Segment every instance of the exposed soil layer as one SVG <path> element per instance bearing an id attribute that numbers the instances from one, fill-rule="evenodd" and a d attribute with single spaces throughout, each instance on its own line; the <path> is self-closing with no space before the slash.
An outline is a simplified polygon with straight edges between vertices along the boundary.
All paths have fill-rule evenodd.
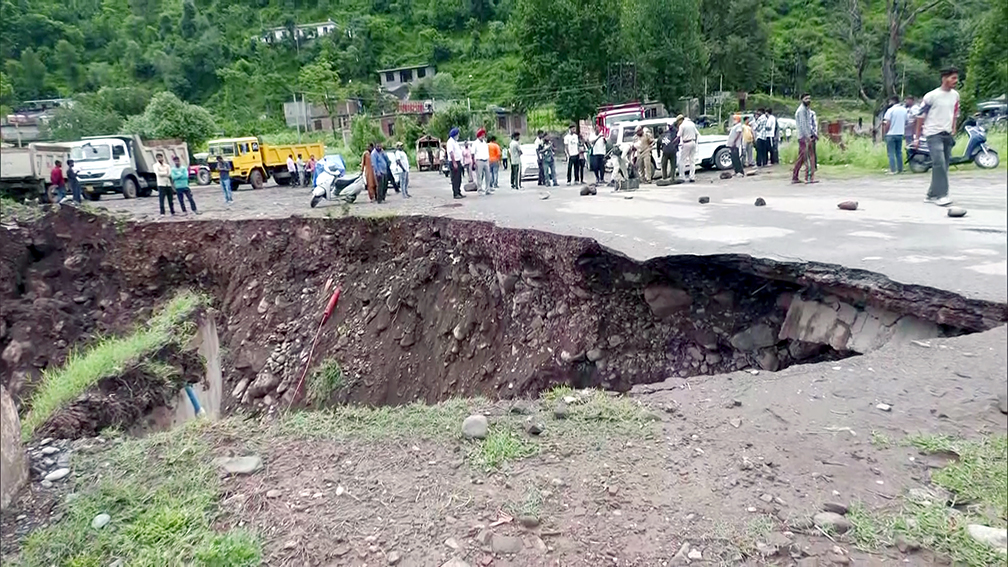
<path id="1" fill-rule="evenodd" d="M 173 344 L 118 374 L 105 378 L 87 392 L 56 413 L 37 430 L 36 437 L 71 438 L 96 436 L 107 427 L 126 429 L 136 424 L 148 413 L 169 403 L 187 383 L 195 383 L 203 373 L 203 363 L 194 352 L 180 352 Z"/>
<path id="2" fill-rule="evenodd" d="M 210 293 L 218 310 L 227 409 L 242 404 L 265 408 L 290 398 L 326 302 L 337 285 L 344 290 L 337 310 L 323 331 L 313 364 L 331 357 L 341 363 L 347 383 L 330 397 L 332 402 L 396 404 L 478 394 L 501 398 L 533 393 L 559 383 L 625 390 L 636 384 L 750 368 L 776 370 L 797 363 L 849 356 L 836 342 L 819 344 L 778 338 L 793 298 L 889 313 L 891 323 L 910 314 L 937 333 L 949 336 L 989 329 L 1008 320 L 1008 305 L 967 299 L 946 291 L 895 283 L 879 274 L 814 263 L 785 263 L 739 255 L 666 257 L 639 263 L 587 239 L 496 227 L 487 223 L 423 217 L 379 219 L 303 219 L 127 224 L 65 208 L 33 224 L 0 230 L 1 376 L 15 399 L 24 399 L 44 368 L 64 361 L 68 349 L 101 334 L 123 332 L 183 286 Z"/>

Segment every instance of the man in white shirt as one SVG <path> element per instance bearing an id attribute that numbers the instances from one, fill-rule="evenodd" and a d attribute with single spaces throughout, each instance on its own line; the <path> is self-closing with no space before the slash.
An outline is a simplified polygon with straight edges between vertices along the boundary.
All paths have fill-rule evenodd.
<path id="1" fill-rule="evenodd" d="M 690 183 L 695 182 L 695 160 L 696 150 L 699 133 L 694 122 L 688 118 L 684 118 L 679 128 L 680 151 L 678 165 L 678 175 L 680 179 L 686 179 L 686 174 L 688 171 L 688 179 Z"/>
<path id="2" fill-rule="evenodd" d="M 764 113 L 764 109 L 757 109 L 754 129 L 756 138 L 755 144 L 756 146 L 756 167 L 763 167 L 769 164 L 770 135 L 767 126 L 769 115 Z"/>
<path id="3" fill-rule="evenodd" d="M 771 106 L 766 109 L 766 124 L 765 128 L 768 136 L 768 146 L 767 165 L 774 165 L 779 163 L 779 143 L 781 135 L 778 127 L 778 123 Z"/>
<path id="4" fill-rule="evenodd" d="M 403 149 L 403 142 L 397 142 L 394 150 L 388 154 L 390 165 L 390 169 L 404 199 L 411 198 L 408 193 L 409 173 L 410 169 L 408 156 Z"/>
<path id="5" fill-rule="evenodd" d="M 294 186 L 297 182 L 297 166 L 292 154 L 289 155 L 286 161 L 287 169 L 290 179 L 290 184 Z"/>
<path id="6" fill-rule="evenodd" d="M 478 193 L 482 195 L 488 195 L 491 189 L 490 184 L 489 151 L 485 130 L 481 128 L 477 132 L 477 139 L 473 144 L 473 152 L 475 161 L 476 177 L 476 182 L 478 186 Z"/>
<path id="7" fill-rule="evenodd" d="M 736 177 L 740 177 L 744 176 L 744 172 L 741 160 L 741 152 L 743 145 L 743 127 L 741 122 L 741 118 L 738 114 L 733 117 L 733 127 L 729 130 L 727 143 L 731 156 L 731 160 Z"/>
<path id="8" fill-rule="evenodd" d="M 596 182 L 600 184 L 604 182 L 606 147 L 606 140 L 602 131 L 602 127 L 597 125 L 595 134 L 592 140 L 590 157 L 591 163 L 591 169 L 594 173 L 596 177 Z"/>
<path id="9" fill-rule="evenodd" d="M 887 152 L 889 162 L 890 174 L 903 173 L 902 144 L 905 133 L 905 126 L 907 119 L 908 109 L 899 103 L 898 97 L 890 97 L 890 106 L 886 111 L 883 118 L 883 130 L 885 137 Z"/>
<path id="10" fill-rule="evenodd" d="M 521 187 L 521 183 L 522 165 L 521 160 L 522 152 L 519 140 L 520 136 L 519 132 L 513 132 L 511 138 L 508 148 L 508 154 L 511 170 L 511 188 L 518 191 Z"/>
<path id="11" fill-rule="evenodd" d="M 461 192 L 462 174 L 462 161 L 463 157 L 462 152 L 457 140 L 459 133 L 459 128 L 453 128 L 450 132 L 447 144 L 446 155 L 448 161 L 453 195 L 453 199 L 461 199 L 465 197 Z"/>
<path id="12" fill-rule="evenodd" d="M 952 205 L 952 200 L 948 197 L 949 189 L 948 170 L 959 108 L 959 94 L 954 88 L 958 82 L 958 71 L 952 67 L 941 72 L 941 86 L 929 92 L 923 97 L 917 125 L 917 145 L 921 135 L 925 136 L 932 163 L 932 174 L 931 183 L 925 201 L 941 206 Z"/>
<path id="13" fill-rule="evenodd" d="M 580 150 L 580 138 L 576 132 L 576 125 L 570 124 L 568 132 L 563 139 L 564 150 L 567 158 L 567 185 L 570 185 L 572 181 L 572 171 L 573 173 L 573 179 L 575 183 L 581 183 L 580 174 L 580 160 L 579 156 Z"/>

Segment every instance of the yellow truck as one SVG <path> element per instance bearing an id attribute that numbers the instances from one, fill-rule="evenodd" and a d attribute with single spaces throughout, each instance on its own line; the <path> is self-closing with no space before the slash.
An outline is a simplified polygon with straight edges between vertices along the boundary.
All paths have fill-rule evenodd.
<path id="1" fill-rule="evenodd" d="M 271 176 L 279 185 L 289 185 L 293 181 L 287 166 L 287 159 L 290 155 L 296 162 L 299 155 L 306 164 L 311 156 L 318 160 L 324 156 L 325 146 L 321 143 L 314 143 L 283 145 L 270 145 L 261 143 L 257 137 L 240 137 L 212 140 L 208 142 L 209 157 L 208 162 L 214 182 L 219 181 L 216 159 L 218 155 L 231 164 L 232 189 L 236 189 L 240 184 L 247 184 L 258 190 Z"/>

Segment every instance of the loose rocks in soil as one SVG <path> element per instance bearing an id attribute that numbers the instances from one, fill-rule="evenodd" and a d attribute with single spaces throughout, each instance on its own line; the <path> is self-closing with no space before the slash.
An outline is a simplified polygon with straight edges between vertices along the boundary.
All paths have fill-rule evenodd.
<path id="1" fill-rule="evenodd" d="M 738 255 L 674 256 L 637 262 L 587 239 L 499 227 L 486 223 L 427 217 L 257 220 L 226 222 L 124 224 L 66 207 L 30 225 L 0 229 L 0 353 L 0 373 L 15 400 L 23 401 L 41 378 L 41 370 L 64 363 L 70 348 L 95 335 L 125 333 L 181 288 L 200 289 L 213 298 L 222 355 L 225 412 L 241 406 L 254 410 L 290 403 L 323 309 L 337 284 L 344 289 L 338 307 L 319 338 L 311 371 L 333 368 L 325 403 L 400 404 L 416 401 L 435 402 L 458 396 L 523 396 L 560 384 L 625 391 L 635 384 L 755 368 L 773 371 L 794 364 L 842 358 L 905 337 L 916 339 L 986 330 L 1008 320 L 1008 307 L 929 288 L 901 285 L 874 273 L 815 263 L 786 263 Z M 89 410 L 66 429 L 91 430 L 102 426 Z M 117 386 L 95 390 L 92 406 L 125 395 Z M 146 395 L 131 405 L 157 403 L 158 395 Z M 183 369 L 183 382 L 199 373 Z"/>

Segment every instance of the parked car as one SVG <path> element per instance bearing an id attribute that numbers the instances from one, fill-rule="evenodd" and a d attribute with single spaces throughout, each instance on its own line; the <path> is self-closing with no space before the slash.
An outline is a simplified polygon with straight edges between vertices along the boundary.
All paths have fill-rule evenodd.
<path id="1" fill-rule="evenodd" d="M 536 151 L 536 145 L 532 143 L 520 145 L 521 151 L 521 165 L 520 174 L 522 180 L 529 179 L 538 179 L 538 161 Z"/>
<path id="2" fill-rule="evenodd" d="M 201 186 L 209 185 L 212 181 L 210 168 L 207 166 L 208 153 L 202 152 L 193 154 L 193 160 L 188 169 L 190 181 L 194 181 Z"/>
<path id="3" fill-rule="evenodd" d="M 701 134 L 698 139 L 696 155 L 696 164 L 704 168 L 726 170 L 732 167 L 731 158 L 726 135 L 705 135 Z M 671 118 L 663 118 L 619 123 L 613 128 L 610 138 L 612 145 L 618 145 L 624 154 L 629 150 L 633 142 L 635 132 L 638 126 L 650 128 L 656 142 L 655 147 L 652 152 L 652 156 L 656 164 L 660 163 L 660 156 L 657 142 L 665 131 Z"/>

